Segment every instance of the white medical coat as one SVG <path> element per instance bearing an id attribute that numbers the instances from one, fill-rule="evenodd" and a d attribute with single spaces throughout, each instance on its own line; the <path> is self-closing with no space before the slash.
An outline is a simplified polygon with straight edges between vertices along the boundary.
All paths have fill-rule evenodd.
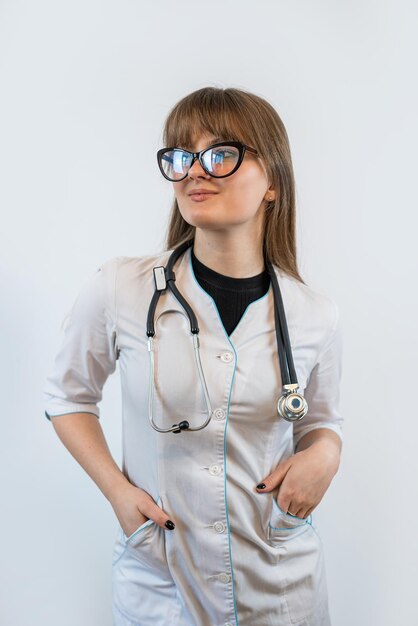
<path id="1" fill-rule="evenodd" d="M 273 265 L 281 289 L 298 382 L 308 402 L 308 415 L 294 424 L 278 417 L 277 403 L 282 387 L 275 328 L 272 285 L 264 296 L 249 304 L 233 333 L 228 337 L 213 299 L 194 278 L 190 247 L 175 264 L 176 285 L 194 310 L 199 323 L 201 360 L 214 413 L 208 427 L 195 432 L 159 433 L 150 426 L 148 412 L 149 357 L 145 323 L 154 288 L 153 266 L 165 265 L 172 250 L 150 256 L 110 258 L 86 281 L 73 305 L 63 340 L 45 388 L 46 416 L 88 411 L 98 416 L 103 384 L 119 363 L 122 396 L 123 472 L 131 483 L 147 491 L 177 525 L 171 532 L 148 520 L 128 538 L 118 523 L 112 567 L 113 617 L 115 626 L 329 626 L 327 588 L 322 541 L 310 515 L 307 519 L 291 516 L 279 508 L 276 499 L 278 492 L 258 493 L 255 486 L 282 461 L 294 453 L 294 447 L 305 433 L 322 426 L 331 429 L 342 438 L 342 417 L 339 406 L 342 347 L 341 326 L 336 303 L 330 297 L 302 284 Z M 161 295 L 156 311 L 154 420 L 165 428 L 187 418 L 192 426 L 206 419 L 206 407 L 195 360 L 189 322 L 185 312 L 169 290 Z"/>

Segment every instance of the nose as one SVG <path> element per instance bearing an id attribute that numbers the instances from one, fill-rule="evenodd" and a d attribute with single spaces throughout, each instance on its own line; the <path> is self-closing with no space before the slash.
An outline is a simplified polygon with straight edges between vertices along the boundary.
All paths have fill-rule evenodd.
<path id="1" fill-rule="evenodd" d="M 193 165 L 189 168 L 188 173 L 188 178 L 195 179 L 193 178 L 200 177 L 209 178 L 210 176 L 205 171 L 201 165 L 198 159 L 195 159 Z"/>

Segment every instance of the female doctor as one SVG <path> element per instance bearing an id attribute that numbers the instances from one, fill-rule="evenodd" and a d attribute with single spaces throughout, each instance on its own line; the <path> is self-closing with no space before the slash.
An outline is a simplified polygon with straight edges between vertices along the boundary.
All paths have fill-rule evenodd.
<path id="1" fill-rule="evenodd" d="M 241 89 L 205 87 L 187 95 L 171 109 L 164 127 L 164 147 L 157 154 L 161 174 L 172 183 L 175 196 L 164 251 L 147 256 L 115 257 L 104 262 L 83 285 L 73 306 L 62 343 L 45 388 L 46 413 L 61 440 L 109 500 L 118 521 L 112 566 L 113 624 L 119 626 L 330 626 L 323 544 L 311 516 L 324 495 L 340 465 L 343 420 L 339 408 L 342 344 L 338 307 L 331 298 L 307 285 L 299 275 L 296 258 L 294 178 L 287 133 L 277 111 L 265 100 Z M 123 450 L 122 471 L 112 458 L 99 423 L 99 404 L 106 379 L 114 372 L 118 361 L 122 392 Z M 285 368 L 284 354 L 293 361 L 293 379 Z"/>

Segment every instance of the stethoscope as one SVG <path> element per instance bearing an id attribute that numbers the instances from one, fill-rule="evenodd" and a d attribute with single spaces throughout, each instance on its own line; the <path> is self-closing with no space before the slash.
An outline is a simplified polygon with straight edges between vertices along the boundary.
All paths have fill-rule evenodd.
<path id="1" fill-rule="evenodd" d="M 156 431 L 164 433 L 170 432 L 179 433 L 184 430 L 193 431 L 201 430 L 208 425 L 212 416 L 212 409 L 200 358 L 199 341 L 198 335 L 199 331 L 197 319 L 191 307 L 176 287 L 173 266 L 178 259 L 194 242 L 193 238 L 176 247 L 168 259 L 166 267 L 158 266 L 153 268 L 155 289 L 149 308 L 147 319 L 147 331 L 150 362 L 149 393 L 149 418 L 151 425 Z M 201 426 L 191 427 L 186 419 L 166 429 L 158 427 L 155 423 L 153 417 L 154 377 L 154 339 L 155 333 L 154 320 L 156 307 L 162 292 L 166 291 L 168 287 L 188 315 L 193 340 L 196 363 L 207 409 L 207 418 Z M 308 412 L 308 403 L 302 394 L 296 393 L 299 387 L 293 360 L 284 308 L 279 286 L 275 272 L 271 264 L 264 254 L 266 268 L 271 278 L 274 298 L 275 323 L 278 351 L 283 387 L 282 394 L 279 398 L 277 408 L 279 416 L 290 422 L 300 421 Z"/>

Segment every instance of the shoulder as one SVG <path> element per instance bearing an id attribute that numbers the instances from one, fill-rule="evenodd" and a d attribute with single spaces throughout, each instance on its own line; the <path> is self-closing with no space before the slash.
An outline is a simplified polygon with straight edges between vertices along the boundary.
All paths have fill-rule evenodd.
<path id="1" fill-rule="evenodd" d="M 291 304 L 291 313 L 295 318 L 299 326 L 305 328 L 310 335 L 316 338 L 317 345 L 324 345 L 328 339 L 332 336 L 338 325 L 339 319 L 339 307 L 336 301 L 322 289 L 305 284 L 284 272 L 278 268 L 279 279 L 285 293 L 288 294 Z"/>
<path id="2" fill-rule="evenodd" d="M 120 306 L 126 305 L 130 307 L 135 307 L 137 302 L 145 299 L 151 297 L 155 289 L 153 268 L 159 265 L 165 266 L 172 250 L 168 250 L 147 255 L 137 256 L 117 256 L 105 260 L 99 268 L 103 273 L 108 292 L 113 302 L 113 306 L 115 310 Z"/>
<path id="3" fill-rule="evenodd" d="M 135 256 L 118 256 L 105 260 L 99 268 L 106 273 L 108 277 L 112 276 L 115 278 L 115 282 L 119 285 L 132 280 L 136 281 L 140 278 L 152 278 L 152 268 L 158 265 L 165 265 L 168 258 L 172 250 L 157 252 L 149 255 Z"/>

